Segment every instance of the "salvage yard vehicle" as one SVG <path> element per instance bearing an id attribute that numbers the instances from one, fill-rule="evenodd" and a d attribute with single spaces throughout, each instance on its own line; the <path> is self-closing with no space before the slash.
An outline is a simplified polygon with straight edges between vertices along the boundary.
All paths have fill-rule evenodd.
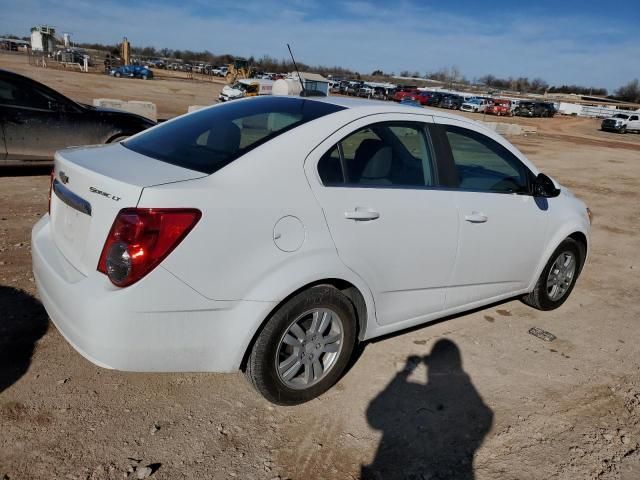
<path id="1" fill-rule="evenodd" d="M 640 132 L 640 114 L 629 114 L 619 113 L 603 120 L 601 124 L 601 129 L 604 131 L 611 131 L 624 134 L 628 131 L 633 131 Z"/>
<path id="2" fill-rule="evenodd" d="M 486 107 L 485 113 L 500 116 L 511 116 L 511 110 L 512 108 L 511 101 L 506 99 L 495 99 Z"/>
<path id="3" fill-rule="evenodd" d="M 76 145 L 102 144 L 116 142 L 157 124 L 144 117 L 127 112 L 94 107 L 77 103 L 44 85 L 21 75 L 0 69 L 0 165 L 26 165 L 52 161 L 56 150 Z"/>
<path id="4" fill-rule="evenodd" d="M 403 87 L 398 87 L 393 95 L 392 100 L 396 102 L 400 102 L 404 97 L 416 98 L 421 92 L 414 86 L 407 86 Z"/>
<path id="5" fill-rule="evenodd" d="M 460 110 L 468 112 L 475 112 L 479 113 L 484 112 L 490 102 L 487 99 L 474 97 L 462 103 Z"/>
<path id="6" fill-rule="evenodd" d="M 222 90 L 219 96 L 219 100 L 223 102 L 240 98 L 264 95 L 272 95 L 273 83 L 273 80 L 255 79 L 243 79 L 238 81 L 233 86 L 226 85 Z"/>
<path id="7" fill-rule="evenodd" d="M 214 76 L 225 77 L 228 71 L 228 67 L 226 66 L 220 66 L 222 67 L 217 67 L 213 68 L 212 73 Z"/>
<path id="8" fill-rule="evenodd" d="M 422 108 L 420 101 L 413 97 L 404 97 L 399 103 L 402 105 Z"/>
<path id="9" fill-rule="evenodd" d="M 153 79 L 153 72 L 148 68 L 144 66 L 140 65 L 124 65 L 113 69 L 109 73 L 113 76 L 117 78 L 123 77 L 134 78 L 139 78 L 144 80 Z"/>
<path id="10" fill-rule="evenodd" d="M 314 98 L 270 96 L 219 104 L 173 119 L 121 143 L 99 148 L 80 148 L 58 151 L 52 177 L 50 211 L 32 228 L 33 275 L 42 302 L 59 331 L 84 357 L 103 367 L 128 371 L 231 372 L 242 369 L 255 388 L 274 404 L 296 404 L 315 398 L 331 387 L 344 373 L 357 343 L 513 297 L 541 310 L 556 309 L 568 299 L 587 257 L 590 234 L 590 214 L 584 203 L 544 174 L 503 137 L 477 123 L 448 113 L 365 100 L 330 97 Z"/>
<path id="11" fill-rule="evenodd" d="M 427 105 L 429 99 L 433 96 L 433 92 L 421 91 L 420 91 L 416 98 L 422 106 L 423 105 Z"/>
<path id="12" fill-rule="evenodd" d="M 461 108 L 463 102 L 464 102 L 463 98 L 458 95 L 449 95 L 441 101 L 440 107 L 444 108 L 458 110 Z"/>
<path id="13" fill-rule="evenodd" d="M 550 103 L 538 102 L 524 101 L 520 101 L 518 105 L 514 108 L 514 115 L 526 117 L 553 117 L 556 112 L 554 105 Z"/>
<path id="14" fill-rule="evenodd" d="M 372 97 L 374 92 L 374 88 L 366 84 L 364 84 L 358 89 L 357 96 L 364 98 L 370 98 Z"/>

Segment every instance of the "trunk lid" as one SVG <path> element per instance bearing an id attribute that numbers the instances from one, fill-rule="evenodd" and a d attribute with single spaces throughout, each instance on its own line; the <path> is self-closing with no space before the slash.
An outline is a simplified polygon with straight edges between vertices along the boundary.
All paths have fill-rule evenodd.
<path id="1" fill-rule="evenodd" d="M 136 207 L 144 187 L 202 178 L 205 174 L 159 161 L 132 151 L 117 143 L 108 146 L 82 147 L 58 151 L 55 156 L 54 190 L 51 199 L 51 226 L 54 242 L 63 255 L 78 270 L 86 276 L 96 269 L 105 240 L 117 214 L 123 208 Z"/>

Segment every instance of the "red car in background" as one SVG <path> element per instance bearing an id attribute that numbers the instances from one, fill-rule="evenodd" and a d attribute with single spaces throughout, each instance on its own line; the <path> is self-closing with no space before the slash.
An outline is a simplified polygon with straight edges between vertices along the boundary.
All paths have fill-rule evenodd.
<path id="1" fill-rule="evenodd" d="M 511 107 L 511 101 L 504 99 L 495 99 L 486 109 L 485 113 L 490 114 L 501 116 L 512 116 Z"/>
<path id="2" fill-rule="evenodd" d="M 418 95 L 421 93 L 417 89 L 417 87 L 401 87 L 396 91 L 392 97 L 393 101 L 399 102 L 405 98 L 413 98 L 418 99 Z"/>
<path id="3" fill-rule="evenodd" d="M 416 97 L 414 98 L 419 101 L 421 105 L 425 105 L 427 104 L 429 99 L 433 96 L 433 93 L 431 92 L 420 91 Z"/>

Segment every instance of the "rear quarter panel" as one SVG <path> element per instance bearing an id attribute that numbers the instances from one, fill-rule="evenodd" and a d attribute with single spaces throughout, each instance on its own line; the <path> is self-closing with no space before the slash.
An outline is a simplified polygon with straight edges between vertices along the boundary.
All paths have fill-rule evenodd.
<path id="1" fill-rule="evenodd" d="M 326 137 L 326 128 L 333 128 L 332 121 L 323 126 L 317 124 L 297 128 L 259 147 L 215 173 L 202 179 L 170 184 L 144 189 L 139 203 L 139 207 L 197 207 L 203 212 L 202 219 L 174 252 L 165 259 L 163 266 L 207 298 L 221 300 L 279 301 L 306 284 L 328 278 L 337 278 L 349 281 L 367 292 L 367 288 L 360 279 L 340 262 L 322 211 L 309 186 L 303 168 L 304 161 L 310 149 Z M 277 247 L 274 238 L 276 222 L 284 217 L 296 217 L 302 225 L 304 241 L 298 250 L 286 252 Z"/>

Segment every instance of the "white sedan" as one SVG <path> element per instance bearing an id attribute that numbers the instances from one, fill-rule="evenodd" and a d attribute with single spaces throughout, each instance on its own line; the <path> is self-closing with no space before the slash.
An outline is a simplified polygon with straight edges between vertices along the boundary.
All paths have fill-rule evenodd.
<path id="1" fill-rule="evenodd" d="M 547 310 L 559 307 L 569 296 L 584 264 L 589 246 L 590 214 L 583 203 L 538 170 L 505 139 L 474 122 L 444 112 L 352 99 L 283 97 L 262 97 L 221 104 L 179 117 L 111 146 L 73 148 L 56 153 L 49 213 L 32 228 L 33 268 L 40 297 L 57 328 L 82 355 L 101 367 L 132 371 L 203 371 L 230 372 L 242 369 L 260 393 L 274 403 L 294 404 L 310 400 L 330 388 L 343 373 L 356 343 L 508 298 L 519 297 L 536 309 Z"/>

